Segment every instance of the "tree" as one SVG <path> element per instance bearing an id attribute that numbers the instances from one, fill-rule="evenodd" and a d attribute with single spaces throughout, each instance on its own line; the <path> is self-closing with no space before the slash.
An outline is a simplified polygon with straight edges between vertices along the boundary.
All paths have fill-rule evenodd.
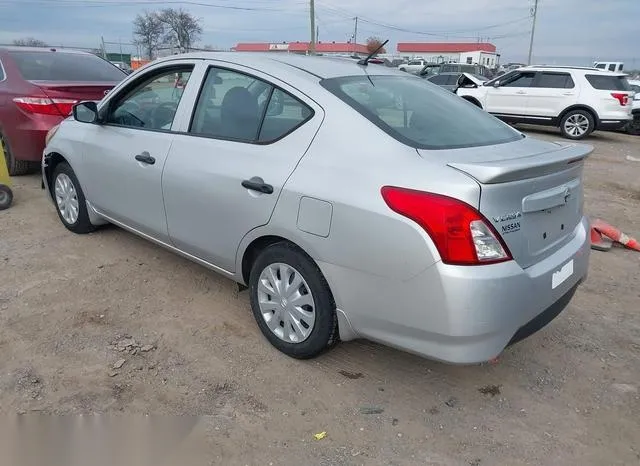
<path id="1" fill-rule="evenodd" d="M 379 47 L 383 44 L 383 41 L 379 38 L 374 36 L 367 38 L 366 45 L 367 49 L 369 53 L 373 53 Z M 377 52 L 378 53 L 386 53 L 386 51 L 384 47 Z"/>
<path id="2" fill-rule="evenodd" d="M 158 18 L 162 22 L 166 29 L 165 41 L 177 46 L 184 51 L 188 51 L 198 40 L 203 32 L 200 20 L 181 8 L 180 9 L 166 8 L 159 13 Z"/>
<path id="3" fill-rule="evenodd" d="M 158 14 L 154 12 L 148 12 L 146 11 L 142 14 L 138 14 L 134 20 L 133 27 L 134 43 L 141 46 L 147 54 L 148 58 L 152 60 L 154 58 L 154 54 L 158 49 L 165 35 L 165 25 L 161 20 Z"/>
<path id="4" fill-rule="evenodd" d="M 46 47 L 47 45 L 45 42 L 34 38 L 28 37 L 30 38 L 17 39 L 13 41 L 13 45 L 19 46 L 34 47 Z"/>

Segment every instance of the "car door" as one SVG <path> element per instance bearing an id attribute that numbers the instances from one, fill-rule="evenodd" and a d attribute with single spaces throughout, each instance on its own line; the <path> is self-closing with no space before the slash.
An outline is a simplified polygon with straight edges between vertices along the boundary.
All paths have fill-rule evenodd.
<path id="1" fill-rule="evenodd" d="M 577 102 L 577 90 L 570 73 L 544 71 L 538 73 L 532 85 L 528 90 L 528 108 L 530 117 L 538 117 L 542 119 L 550 119 L 559 116 L 562 111 Z"/>
<path id="2" fill-rule="evenodd" d="M 174 137 L 172 127 L 181 99 L 183 90 L 175 85 L 180 80 L 186 84 L 194 68 L 193 62 L 178 62 L 151 68 L 131 83 L 115 93 L 100 109 L 100 123 L 89 126 L 83 141 L 82 179 L 87 198 L 99 213 L 138 231 L 163 241 L 168 240 L 166 221 L 162 196 L 162 171 Z"/>
<path id="3" fill-rule="evenodd" d="M 515 71 L 492 82 L 498 85 L 494 84 L 488 88 L 485 103 L 485 109 L 489 112 L 500 116 L 513 117 L 528 116 L 528 99 L 530 87 L 536 75 L 536 71 Z"/>
<path id="4" fill-rule="evenodd" d="M 204 80 L 190 121 L 176 137 L 169 153 L 163 178 L 163 192 L 170 239 L 177 248 L 228 272 L 234 272 L 237 251 L 242 238 L 254 228 L 268 223 L 284 184 L 307 149 L 320 126 L 323 116 L 322 109 L 307 97 L 284 83 L 255 70 L 227 64 L 223 67 L 211 64 Z"/>

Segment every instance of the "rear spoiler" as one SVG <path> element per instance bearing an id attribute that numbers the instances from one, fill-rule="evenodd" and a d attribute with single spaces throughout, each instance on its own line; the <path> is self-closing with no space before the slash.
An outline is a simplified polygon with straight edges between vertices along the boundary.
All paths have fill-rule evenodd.
<path id="1" fill-rule="evenodd" d="M 560 146 L 557 150 L 540 153 L 529 156 L 503 160 L 469 163 L 457 162 L 446 164 L 472 177 L 482 184 L 493 184 L 534 178 L 561 171 L 565 169 L 569 169 L 571 165 L 583 161 L 593 152 L 593 147 L 581 144 L 569 144 Z"/>

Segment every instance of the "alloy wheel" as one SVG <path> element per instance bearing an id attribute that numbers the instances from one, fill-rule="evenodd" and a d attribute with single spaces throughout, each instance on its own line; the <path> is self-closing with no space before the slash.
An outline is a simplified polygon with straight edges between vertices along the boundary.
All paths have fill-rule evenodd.
<path id="1" fill-rule="evenodd" d="M 572 115 L 568 117 L 564 124 L 564 129 L 566 133 L 574 137 L 579 137 L 584 135 L 589 129 L 590 124 L 589 120 L 585 115 L 577 113 Z"/>

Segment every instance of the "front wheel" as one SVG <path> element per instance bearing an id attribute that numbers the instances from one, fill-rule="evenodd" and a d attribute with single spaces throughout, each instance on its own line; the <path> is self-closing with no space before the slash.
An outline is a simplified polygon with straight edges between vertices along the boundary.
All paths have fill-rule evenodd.
<path id="1" fill-rule="evenodd" d="M 9 186 L 0 183 L 0 211 L 8 209 L 11 205 L 13 200 L 13 193 Z"/>
<path id="2" fill-rule="evenodd" d="M 252 267 L 249 280 L 251 307 L 259 327 L 263 334 L 274 347 L 291 357 L 305 359 L 315 357 L 333 345 L 338 339 L 336 308 L 330 289 L 320 270 L 313 260 L 302 251 L 290 243 L 282 242 L 267 247 L 258 257 Z"/>
<path id="3" fill-rule="evenodd" d="M 562 119 L 560 125 L 561 134 L 566 138 L 576 140 L 582 139 L 588 136 L 595 128 L 595 122 L 593 116 L 587 110 L 574 110 L 567 113 Z"/>
<path id="4" fill-rule="evenodd" d="M 52 177 L 52 190 L 57 212 L 60 219 L 66 228 L 75 233 L 82 234 L 88 233 L 95 230 L 95 226 L 91 224 L 87 209 L 86 200 L 81 187 L 73 170 L 67 163 L 62 162 L 56 166 Z"/>

